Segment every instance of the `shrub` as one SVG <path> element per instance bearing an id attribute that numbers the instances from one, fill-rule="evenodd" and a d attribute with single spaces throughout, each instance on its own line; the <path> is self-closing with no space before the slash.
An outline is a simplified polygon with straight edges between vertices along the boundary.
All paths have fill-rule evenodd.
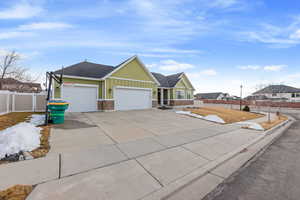
<path id="1" fill-rule="evenodd" d="M 250 107 L 246 105 L 243 109 L 243 111 L 248 112 L 250 112 Z"/>

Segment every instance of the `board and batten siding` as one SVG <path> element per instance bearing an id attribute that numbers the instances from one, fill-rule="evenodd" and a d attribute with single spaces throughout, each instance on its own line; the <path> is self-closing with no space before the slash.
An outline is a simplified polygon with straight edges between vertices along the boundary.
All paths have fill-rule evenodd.
<path id="1" fill-rule="evenodd" d="M 170 90 L 171 96 L 170 100 L 171 99 L 177 99 L 176 95 L 176 91 L 180 91 L 184 90 L 185 95 L 184 98 L 184 99 L 193 99 L 193 93 L 194 91 L 192 87 L 189 83 L 186 77 L 184 75 L 179 82 L 175 85 L 175 87 Z M 190 97 L 188 98 L 188 93 Z"/>
<path id="2" fill-rule="evenodd" d="M 112 78 L 109 78 L 105 80 L 106 82 L 106 99 L 113 99 L 114 97 L 113 91 L 114 87 L 119 86 L 127 87 L 142 88 L 148 88 L 152 89 L 152 99 L 155 100 L 157 99 L 157 87 L 156 83 L 152 82 L 138 81 L 139 80 L 134 81 L 130 80 L 124 80 Z"/>
<path id="3" fill-rule="evenodd" d="M 82 79 L 68 78 L 64 77 L 63 80 L 64 83 L 70 83 L 79 84 L 83 84 L 98 85 L 99 87 L 99 92 L 98 90 L 99 97 L 97 98 L 101 99 L 103 98 L 103 94 L 102 92 L 104 89 L 104 81 L 98 80 L 100 81 L 94 80 L 88 80 Z M 55 81 L 54 88 L 54 98 L 61 98 L 61 89 Z"/>

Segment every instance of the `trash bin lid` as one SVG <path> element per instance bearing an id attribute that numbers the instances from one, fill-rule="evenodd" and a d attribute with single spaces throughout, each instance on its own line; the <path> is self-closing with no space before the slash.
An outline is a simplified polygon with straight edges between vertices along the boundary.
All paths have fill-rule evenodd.
<path id="1" fill-rule="evenodd" d="M 61 100 L 49 100 L 48 103 L 48 105 L 67 105 L 70 103 L 65 102 L 67 101 Z"/>

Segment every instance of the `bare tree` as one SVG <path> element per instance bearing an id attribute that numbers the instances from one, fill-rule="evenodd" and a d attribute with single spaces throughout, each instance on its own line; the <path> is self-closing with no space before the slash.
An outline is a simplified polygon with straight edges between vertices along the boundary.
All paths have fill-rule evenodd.
<path id="1" fill-rule="evenodd" d="M 17 53 L 14 51 L 10 52 L 9 52 L 1 58 L 0 59 L 0 79 L 9 78 L 13 78 L 22 81 L 28 81 L 26 82 L 32 81 L 30 82 L 37 80 L 37 78 L 35 79 L 28 73 L 29 69 L 18 65 L 20 60 L 21 60 L 21 56 Z"/>

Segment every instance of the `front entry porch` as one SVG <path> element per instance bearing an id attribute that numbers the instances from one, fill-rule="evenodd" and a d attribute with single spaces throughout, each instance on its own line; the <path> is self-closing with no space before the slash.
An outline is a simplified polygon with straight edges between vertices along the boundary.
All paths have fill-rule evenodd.
<path id="1" fill-rule="evenodd" d="M 170 105 L 170 89 L 166 88 L 158 88 L 158 92 L 157 96 L 158 100 L 158 104 L 159 106 L 163 106 Z"/>

